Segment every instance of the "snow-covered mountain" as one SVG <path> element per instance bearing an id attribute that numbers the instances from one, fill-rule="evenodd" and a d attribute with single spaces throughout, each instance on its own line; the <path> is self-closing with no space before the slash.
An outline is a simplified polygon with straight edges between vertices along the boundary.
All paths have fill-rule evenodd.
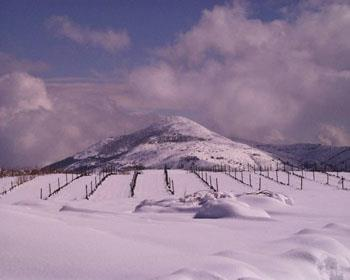
<path id="1" fill-rule="evenodd" d="M 326 168 L 329 170 L 350 170 L 350 147 L 340 147 L 317 144 L 301 144 L 282 145 L 260 144 L 255 144 L 254 146 L 259 149 L 263 150 L 273 155 L 284 162 L 288 162 L 296 166 L 304 168 L 311 168 L 322 169 Z"/>
<path id="2" fill-rule="evenodd" d="M 233 167 L 241 165 L 270 166 L 274 160 L 272 156 L 268 153 L 248 145 L 233 141 L 209 130 L 195 122 L 183 117 L 174 116 L 172 117 L 164 117 L 159 121 L 146 128 L 127 135 L 116 137 L 110 137 L 92 146 L 85 150 L 63 160 L 55 163 L 49 166 L 51 168 L 65 170 L 81 170 L 101 167 L 106 166 L 114 166 L 119 168 L 137 166 L 142 166 L 148 168 L 161 168 L 165 165 L 174 168 L 188 168 L 193 164 L 203 166 L 211 166 L 217 164 L 227 164 Z"/>

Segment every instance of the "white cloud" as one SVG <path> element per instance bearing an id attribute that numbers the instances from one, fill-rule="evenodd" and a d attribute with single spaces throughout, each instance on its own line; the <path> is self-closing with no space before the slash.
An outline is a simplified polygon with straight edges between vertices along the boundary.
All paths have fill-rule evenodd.
<path id="1" fill-rule="evenodd" d="M 83 27 L 72 21 L 68 17 L 64 16 L 52 16 L 48 21 L 48 25 L 49 29 L 54 31 L 58 35 L 68 38 L 73 41 L 80 44 L 89 44 L 93 46 L 102 48 L 110 52 L 114 52 L 128 47 L 130 43 L 130 39 L 128 33 L 124 30 L 120 31 L 116 31 L 111 29 L 102 30 L 92 29 L 87 27 Z"/>
<path id="2" fill-rule="evenodd" d="M 10 162 L 14 165 L 30 165 L 34 163 L 47 163 L 71 154 L 107 136 L 123 134 L 147 124 L 152 118 L 144 119 L 129 112 L 140 111 L 168 111 L 183 113 L 224 134 L 258 141 L 275 142 L 318 142 L 337 145 L 348 145 L 350 126 L 350 94 L 350 4 L 322 1 L 317 8 L 301 5 L 295 19 L 266 22 L 250 18 L 246 7 L 229 5 L 216 7 L 212 10 L 204 12 L 199 22 L 188 31 L 180 35 L 174 44 L 161 49 L 152 59 L 152 63 L 135 68 L 113 79 L 63 78 L 44 81 L 24 73 L 7 74 L 0 77 L 0 164 Z M 56 31 L 78 43 L 90 44 L 110 50 L 119 50 L 118 43 L 101 43 L 104 39 L 88 29 L 78 26 L 67 19 L 58 17 Z"/>
<path id="3" fill-rule="evenodd" d="M 349 90 L 350 86 L 350 4 L 333 2 L 311 3 L 300 5 L 297 16 L 294 21 L 281 19 L 268 22 L 250 18 L 247 7 L 236 5 L 216 6 L 210 11 L 204 11 L 199 22 L 188 31 L 179 35 L 174 44 L 158 50 L 158 60 L 149 65 L 134 70 L 129 77 L 134 91 L 141 93 L 150 100 L 147 104 L 156 108 L 169 108 L 196 112 L 197 120 L 211 119 L 220 125 L 219 130 L 226 134 L 261 141 L 279 141 L 283 138 L 290 142 L 301 141 L 317 141 L 319 122 L 332 122 L 345 118 L 350 119 L 349 111 L 344 104 L 350 104 Z M 350 130 L 349 121 L 344 129 Z"/>
<path id="4" fill-rule="evenodd" d="M 47 92 L 45 84 L 41 79 L 34 77 L 26 73 L 15 72 L 1 76 L 0 79 L 0 126 L 4 126 L 13 118 L 19 114 L 39 110 L 52 110 L 52 105 L 47 95 Z"/>
<path id="5" fill-rule="evenodd" d="M 323 144 L 327 145 L 346 146 L 350 146 L 350 135 L 344 128 L 336 126 L 329 124 L 321 124 L 321 130 L 319 136 L 319 141 Z"/>

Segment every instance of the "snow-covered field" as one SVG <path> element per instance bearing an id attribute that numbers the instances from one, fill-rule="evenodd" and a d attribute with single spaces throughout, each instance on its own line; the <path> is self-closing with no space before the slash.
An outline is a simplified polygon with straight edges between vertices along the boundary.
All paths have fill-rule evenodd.
<path id="1" fill-rule="evenodd" d="M 206 176 L 211 179 L 214 186 L 217 178 L 219 193 L 209 193 L 209 187 L 194 174 L 181 170 L 169 170 L 169 175 L 175 186 L 175 196 L 166 191 L 163 170 L 147 170 L 138 175 L 134 197 L 130 197 L 130 185 L 132 174 L 110 175 L 89 199 L 85 199 L 85 186 L 95 181 L 95 175 L 81 177 L 47 200 L 40 200 L 40 189 L 43 188 L 45 198 L 49 183 L 55 189 L 58 182 L 65 183 L 65 174 L 57 174 L 40 176 L 19 186 L 0 198 L 0 279 L 242 279 L 309 280 L 316 279 L 343 280 L 350 279 L 350 191 L 342 190 L 338 178 L 330 176 L 328 186 L 325 174 L 317 173 L 314 180 L 312 172 L 306 172 L 302 190 L 300 190 L 300 178 L 292 174 L 289 186 L 276 182 L 276 174 L 272 171 L 269 179 L 250 172 L 251 187 L 240 182 L 227 174 L 208 172 Z M 249 172 L 235 175 L 249 185 Z M 278 181 L 286 183 L 288 178 L 286 173 L 278 172 Z M 350 181 L 345 181 L 345 187 L 350 189 Z M 340 175 L 350 179 L 349 173 Z M 259 193 L 259 177 L 262 187 Z"/>

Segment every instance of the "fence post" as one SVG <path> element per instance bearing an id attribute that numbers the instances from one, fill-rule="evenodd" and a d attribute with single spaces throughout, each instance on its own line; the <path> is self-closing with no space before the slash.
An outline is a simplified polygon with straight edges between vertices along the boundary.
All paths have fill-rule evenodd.
<path id="1" fill-rule="evenodd" d="M 86 199 L 88 199 L 88 186 L 86 184 L 85 188 L 86 194 Z"/>
<path id="2" fill-rule="evenodd" d="M 217 193 L 219 189 L 218 182 L 218 178 L 216 178 L 216 189 Z"/>
<path id="3" fill-rule="evenodd" d="M 290 174 L 288 171 L 287 176 L 288 174 L 287 178 L 288 182 L 287 180 L 288 187 L 290 184 Z"/>
<path id="4" fill-rule="evenodd" d="M 261 190 L 261 177 L 259 177 L 259 190 Z"/>
<path id="5" fill-rule="evenodd" d="M 303 177 L 300 177 L 301 181 L 301 190 L 303 190 Z"/>
<path id="6" fill-rule="evenodd" d="M 49 196 L 51 196 L 51 184 L 49 182 Z"/>
<path id="7" fill-rule="evenodd" d="M 326 172 L 327 180 L 326 184 L 328 185 L 329 183 L 329 174 L 327 173 Z"/>
<path id="8" fill-rule="evenodd" d="M 42 188 L 40 188 L 40 198 L 42 201 L 43 197 Z"/>
<path id="9" fill-rule="evenodd" d="M 251 173 L 249 173 L 249 183 L 250 187 L 252 187 L 251 178 Z"/>

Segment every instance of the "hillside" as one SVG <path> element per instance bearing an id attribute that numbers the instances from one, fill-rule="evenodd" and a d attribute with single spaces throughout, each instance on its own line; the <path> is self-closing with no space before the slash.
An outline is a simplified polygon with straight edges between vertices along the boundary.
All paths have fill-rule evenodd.
<path id="1" fill-rule="evenodd" d="M 318 144 L 298 144 L 286 145 L 256 144 L 255 147 L 259 149 L 263 150 L 273 155 L 277 158 L 285 162 L 291 163 L 294 165 L 305 168 L 313 168 L 322 169 L 326 168 L 329 170 L 350 170 L 350 147 L 342 147 L 330 146 Z"/>
<path id="2" fill-rule="evenodd" d="M 174 168 L 188 168 L 193 164 L 203 166 L 210 166 L 216 164 L 227 164 L 233 167 L 247 164 L 259 166 L 270 165 L 274 159 L 268 153 L 246 144 L 236 142 L 211 131 L 195 122 L 186 118 L 174 116 L 175 117 L 164 117 L 159 121 L 146 128 L 127 135 L 116 137 L 109 137 L 72 156 L 48 166 L 50 168 L 64 170 L 82 170 L 108 166 L 113 166 L 119 168 L 138 166 L 149 168 L 161 168 L 165 165 Z"/>

